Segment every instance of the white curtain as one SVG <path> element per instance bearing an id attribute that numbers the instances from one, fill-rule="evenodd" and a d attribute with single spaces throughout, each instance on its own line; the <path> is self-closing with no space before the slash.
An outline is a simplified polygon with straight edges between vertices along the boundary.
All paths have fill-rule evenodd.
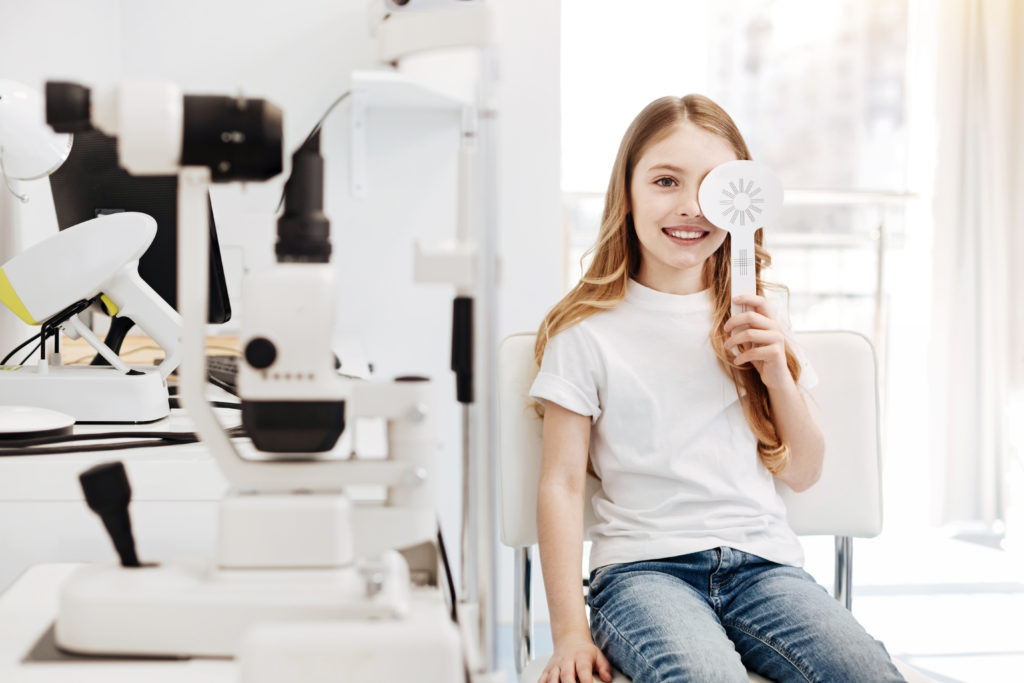
<path id="1" fill-rule="evenodd" d="M 940 523 L 963 521 L 990 523 L 1005 519 L 1007 505 L 1006 478 L 1013 457 L 1008 438 L 1011 422 L 1024 420 L 1024 415 L 1013 415 L 1008 408 L 1010 396 L 1024 385 L 1024 134 L 1024 49 L 1024 2 L 1013 0 L 941 0 L 938 47 L 937 110 L 938 140 L 935 195 L 931 410 L 932 414 L 931 454 L 934 458 L 933 519 Z"/>

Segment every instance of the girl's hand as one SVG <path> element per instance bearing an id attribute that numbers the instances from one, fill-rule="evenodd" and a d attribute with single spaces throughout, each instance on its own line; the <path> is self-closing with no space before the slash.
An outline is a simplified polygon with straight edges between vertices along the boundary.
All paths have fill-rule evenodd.
<path id="1" fill-rule="evenodd" d="M 537 683 L 593 683 L 594 678 L 593 674 L 596 670 L 601 680 L 608 683 L 612 680 L 611 665 L 600 650 L 587 634 L 559 643 Z"/>
<path id="2" fill-rule="evenodd" d="M 780 325 L 774 318 L 765 297 L 757 295 L 741 295 L 733 298 L 733 304 L 747 306 L 746 311 L 730 318 L 723 327 L 724 331 L 730 334 L 725 343 L 725 349 L 730 350 L 735 349 L 740 352 L 732 361 L 737 365 L 752 363 L 767 388 L 777 387 L 793 380 L 787 366 L 785 348 L 785 338 Z"/>

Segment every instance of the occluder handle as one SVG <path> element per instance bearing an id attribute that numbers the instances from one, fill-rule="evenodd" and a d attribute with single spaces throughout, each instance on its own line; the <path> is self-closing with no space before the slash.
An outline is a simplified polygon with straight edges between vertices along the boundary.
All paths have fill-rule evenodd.
<path id="1" fill-rule="evenodd" d="M 177 366 L 180 361 L 180 343 L 182 331 L 182 320 L 179 314 L 163 299 L 138 275 L 137 261 L 126 265 L 112 278 L 102 286 L 102 290 L 118 307 L 118 314 L 131 319 L 165 351 L 165 360 L 159 364 L 160 374 L 166 378 Z"/>

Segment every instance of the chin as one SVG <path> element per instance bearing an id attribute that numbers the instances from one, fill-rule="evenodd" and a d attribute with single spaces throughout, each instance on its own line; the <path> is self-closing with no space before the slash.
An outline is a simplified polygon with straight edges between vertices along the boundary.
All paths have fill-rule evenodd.
<path id="1" fill-rule="evenodd" d="M 689 258 L 685 259 L 676 259 L 665 263 L 674 269 L 682 271 L 691 271 L 696 268 L 702 268 L 707 261 L 707 258 L 700 259 L 698 258 Z"/>

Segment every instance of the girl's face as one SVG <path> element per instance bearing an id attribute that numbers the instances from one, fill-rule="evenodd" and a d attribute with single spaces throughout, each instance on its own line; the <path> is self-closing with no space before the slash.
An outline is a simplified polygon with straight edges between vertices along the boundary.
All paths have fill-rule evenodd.
<path id="1" fill-rule="evenodd" d="M 661 291 L 678 294 L 689 294 L 703 290 L 702 268 L 705 262 L 724 242 L 727 232 L 712 225 L 703 217 L 697 200 L 699 186 L 704 177 L 718 165 L 737 159 L 736 153 L 726 140 L 689 122 L 683 122 L 675 127 L 669 135 L 647 149 L 634 168 L 630 189 L 631 212 L 641 251 L 641 263 L 636 278 L 643 285 Z"/>

